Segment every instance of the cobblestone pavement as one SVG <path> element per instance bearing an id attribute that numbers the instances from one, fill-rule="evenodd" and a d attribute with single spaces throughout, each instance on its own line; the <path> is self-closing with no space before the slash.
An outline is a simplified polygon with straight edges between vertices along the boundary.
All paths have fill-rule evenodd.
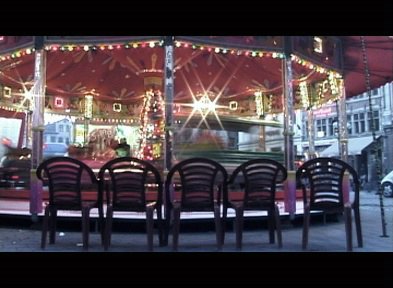
<path id="1" fill-rule="evenodd" d="M 354 252 L 393 252 L 393 198 L 384 198 L 384 208 L 386 223 L 386 234 L 390 237 L 382 237 L 382 226 L 379 196 L 372 192 L 361 191 L 361 215 L 364 244 L 364 248 L 358 248 L 356 242 L 356 232 L 353 237 Z M 40 247 L 40 225 L 36 225 L 36 228 L 8 228 L 0 227 L 0 252 L 83 252 L 81 241 L 81 232 L 75 231 L 57 231 L 57 240 L 55 245 L 48 245 L 44 251 Z M 300 221 L 291 222 L 285 219 L 282 221 L 283 237 L 283 248 L 279 249 L 276 244 L 268 244 L 268 232 L 264 227 L 245 230 L 243 234 L 243 252 L 301 252 L 302 225 Z M 344 223 L 340 216 L 338 219 L 328 219 L 324 225 L 322 221 L 312 221 L 309 234 L 309 245 L 307 251 L 312 252 L 346 252 Z M 189 232 L 180 230 L 179 247 L 179 252 L 217 252 L 214 231 L 207 229 L 207 231 Z M 114 232 L 112 236 L 112 244 L 108 252 L 147 252 L 147 246 L 146 233 L 138 232 Z M 233 230 L 228 230 L 222 252 L 237 252 L 235 245 L 235 235 Z M 89 252 L 105 252 L 100 243 L 100 235 L 93 231 L 90 235 L 90 242 Z M 172 252 L 171 246 L 163 247 L 158 247 L 158 240 L 155 234 L 154 251 L 159 252 Z"/>

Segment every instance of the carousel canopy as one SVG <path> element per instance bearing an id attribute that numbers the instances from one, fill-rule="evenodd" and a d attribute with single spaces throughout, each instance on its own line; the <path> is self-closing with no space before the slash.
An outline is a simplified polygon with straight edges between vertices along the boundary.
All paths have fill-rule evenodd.
<path id="1" fill-rule="evenodd" d="M 367 61 L 370 77 L 370 81 L 371 89 L 379 87 L 389 82 L 393 81 L 393 36 L 366 36 L 364 37 L 366 49 L 366 59 L 364 56 L 360 36 L 342 36 L 343 46 L 344 77 L 347 97 L 355 96 L 364 92 L 367 91 L 365 65 L 365 60 Z"/>
<path id="2" fill-rule="evenodd" d="M 41 38 L 35 38 L 31 36 L 0 36 L 0 84 L 3 88 L 3 97 L 12 94 L 12 98 L 30 89 L 34 82 L 34 46 L 42 44 L 47 53 L 46 78 L 46 95 L 68 99 L 66 108 L 76 104 L 81 97 L 89 93 L 94 95 L 94 99 L 102 103 L 100 109 L 104 109 L 107 102 L 110 107 L 114 102 L 129 106 L 141 101 L 147 86 L 163 89 L 165 51 L 164 46 L 164 37 L 133 37 L 53 36 Z M 225 36 L 187 37 L 175 37 L 175 103 L 189 103 L 196 95 L 208 92 L 220 97 L 220 103 L 226 104 L 232 101 L 243 101 L 254 95 L 255 91 L 259 91 L 276 96 L 283 94 L 282 65 L 285 49 L 283 36 L 243 36 L 233 37 Z M 318 37 L 324 41 L 324 51 L 318 54 L 314 53 L 315 39 L 311 37 L 293 37 L 293 78 L 295 88 L 301 80 L 311 83 L 321 81 L 326 78 L 327 71 L 334 71 L 344 76 L 347 98 L 367 91 L 364 62 L 368 64 L 371 88 L 375 88 L 393 80 L 393 37 L 375 36 L 365 36 L 366 50 L 362 49 L 360 36 Z M 272 97 L 279 100 L 278 106 L 283 103 L 282 98 Z M 9 94 L 4 87 L 13 90 Z"/>

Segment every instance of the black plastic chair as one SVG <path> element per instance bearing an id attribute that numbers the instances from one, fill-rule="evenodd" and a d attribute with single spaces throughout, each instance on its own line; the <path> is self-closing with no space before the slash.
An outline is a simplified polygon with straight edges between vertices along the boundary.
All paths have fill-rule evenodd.
<path id="1" fill-rule="evenodd" d="M 242 240 L 244 217 L 244 211 L 267 211 L 268 215 L 269 238 L 270 243 L 274 243 L 274 229 L 276 229 L 279 248 L 282 248 L 282 237 L 281 233 L 279 209 L 275 202 L 276 190 L 276 185 L 286 180 L 287 176 L 287 169 L 281 164 L 275 160 L 259 158 L 247 161 L 237 167 L 231 175 L 228 185 L 228 205 L 225 206 L 234 209 L 236 214 L 235 219 L 236 245 L 237 249 L 242 249 Z M 242 194 L 242 199 L 236 200 L 231 199 L 231 190 L 238 186 L 241 190 Z"/>
<path id="2" fill-rule="evenodd" d="M 101 194 L 105 191 L 107 206 L 104 246 L 106 250 L 110 247 L 113 217 L 115 211 L 146 212 L 146 226 L 148 241 L 148 246 L 149 252 L 153 250 L 154 211 L 156 209 L 159 234 L 159 242 L 162 247 L 164 231 L 162 216 L 162 208 L 163 198 L 161 177 L 157 169 L 151 164 L 141 159 L 130 157 L 122 157 L 111 160 L 103 165 L 100 170 L 99 177 Z"/>
<path id="3" fill-rule="evenodd" d="M 168 237 L 170 222 L 173 215 L 173 248 L 176 252 L 178 248 L 178 243 L 181 212 L 200 212 L 205 211 L 214 213 L 217 247 L 221 250 L 223 243 L 223 233 L 221 221 L 226 222 L 226 208 L 221 219 L 220 211 L 222 200 L 227 198 L 227 189 L 226 185 L 228 176 L 224 167 L 216 161 L 199 157 L 184 160 L 178 163 L 171 168 L 167 175 L 165 184 L 166 198 L 166 219 L 167 221 L 166 242 Z"/>
<path id="4" fill-rule="evenodd" d="M 303 192 L 304 212 L 303 237 L 302 244 L 302 248 L 306 250 L 308 243 L 308 236 L 310 217 L 310 211 L 319 211 L 328 214 L 344 214 L 346 233 L 347 250 L 352 252 L 352 219 L 351 212 L 353 209 L 355 218 L 358 246 L 361 247 L 363 246 L 359 205 L 359 196 L 360 184 L 358 174 L 350 165 L 340 159 L 322 157 L 310 160 L 306 162 L 298 168 L 296 176 L 302 187 Z M 353 186 L 353 201 L 344 202 L 343 185 L 349 185 L 349 183 L 344 183 L 344 176 L 346 171 L 352 176 Z"/>
<path id="5" fill-rule="evenodd" d="M 99 195 L 98 190 L 98 182 L 95 175 L 89 166 L 82 162 L 76 159 L 67 157 L 55 157 L 44 161 L 39 165 L 36 171 L 36 175 L 43 183 L 48 185 L 49 198 L 49 202 L 45 208 L 42 232 L 41 246 L 44 250 L 46 243 L 48 225 L 50 230 L 49 241 L 50 245 L 55 243 L 57 210 L 64 210 L 81 211 L 82 216 L 83 248 L 87 250 L 88 248 L 89 237 L 90 211 L 93 208 L 98 208 L 99 216 L 99 224 L 102 232 L 103 224 L 103 214 L 102 199 Z M 85 199 L 82 192 L 84 190 L 97 192 L 97 198 L 90 201 Z"/>

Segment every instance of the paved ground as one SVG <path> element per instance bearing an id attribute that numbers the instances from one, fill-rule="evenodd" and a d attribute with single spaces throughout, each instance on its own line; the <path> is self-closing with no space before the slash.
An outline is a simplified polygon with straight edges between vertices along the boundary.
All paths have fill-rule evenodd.
<path id="1" fill-rule="evenodd" d="M 361 193 L 361 214 L 364 243 L 364 248 L 357 248 L 356 237 L 354 232 L 354 252 L 393 252 L 393 198 L 384 198 L 386 226 L 386 234 L 390 237 L 382 237 L 382 225 L 379 198 L 374 192 L 365 192 Z M 47 246 L 45 250 L 40 249 L 40 239 L 41 233 L 38 225 L 34 228 L 0 228 L 0 252 L 82 252 L 81 241 L 81 232 L 69 230 L 58 231 L 56 244 Z M 268 234 L 264 224 L 260 224 L 255 221 L 250 222 L 243 236 L 243 252 L 301 252 L 301 243 L 302 231 L 301 218 L 293 222 L 283 218 L 283 248 L 279 249 L 276 244 L 268 244 Z M 326 225 L 321 221 L 321 217 L 317 217 L 311 223 L 308 252 L 346 252 L 344 224 L 342 219 L 327 219 Z M 186 229 L 180 232 L 179 245 L 179 252 L 217 252 L 215 241 L 215 234 L 209 223 L 201 223 L 197 232 L 183 231 L 192 229 Z M 146 235 L 141 231 L 135 233 L 116 231 L 112 237 L 112 245 L 109 252 L 147 252 Z M 235 245 L 235 235 L 232 230 L 227 232 L 225 244 L 222 252 L 237 252 Z M 90 247 L 89 252 L 104 252 L 100 242 L 99 233 L 91 232 L 90 237 Z M 155 252 L 172 252 L 171 246 L 165 247 L 158 247 L 158 240 L 155 235 Z M 200 227 L 206 225 L 206 229 Z"/>

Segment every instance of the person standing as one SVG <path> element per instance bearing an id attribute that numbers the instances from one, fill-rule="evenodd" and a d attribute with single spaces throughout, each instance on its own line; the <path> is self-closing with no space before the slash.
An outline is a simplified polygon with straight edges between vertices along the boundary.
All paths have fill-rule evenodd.
<path id="1" fill-rule="evenodd" d="M 121 138 L 118 147 L 116 149 L 116 153 L 118 157 L 126 157 L 131 156 L 131 151 L 130 146 L 127 142 L 126 138 Z"/>

